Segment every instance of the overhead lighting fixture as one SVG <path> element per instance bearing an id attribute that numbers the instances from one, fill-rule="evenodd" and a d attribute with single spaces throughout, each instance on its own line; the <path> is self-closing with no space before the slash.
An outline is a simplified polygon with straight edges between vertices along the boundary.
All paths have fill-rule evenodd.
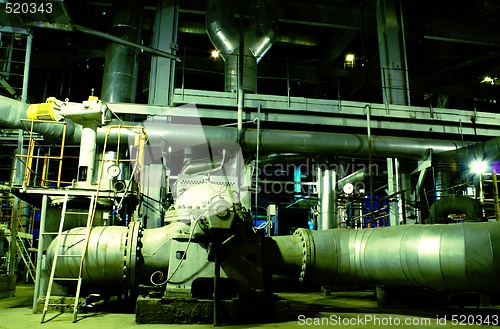
<path id="1" fill-rule="evenodd" d="M 212 58 L 216 59 L 220 57 L 220 55 L 219 51 L 215 50 L 212 50 L 211 55 Z"/>
<path id="2" fill-rule="evenodd" d="M 495 81 L 497 78 L 486 76 L 481 82 L 481 83 L 485 83 L 493 85 L 495 84 Z"/>
<path id="3" fill-rule="evenodd" d="M 353 68 L 354 67 L 355 59 L 355 55 L 350 53 L 351 54 L 346 54 L 344 64 L 345 67 L 349 67 Z"/>
<path id="4" fill-rule="evenodd" d="M 475 160 L 470 163 L 469 167 L 472 173 L 477 174 L 487 173 L 488 169 L 489 166 L 487 162 L 482 160 Z"/>

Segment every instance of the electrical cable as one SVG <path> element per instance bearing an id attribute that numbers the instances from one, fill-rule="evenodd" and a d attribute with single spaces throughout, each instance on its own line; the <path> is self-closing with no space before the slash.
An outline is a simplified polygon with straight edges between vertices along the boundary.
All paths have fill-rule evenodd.
<path id="1" fill-rule="evenodd" d="M 183 257 L 182 257 L 174 270 L 170 276 L 163 282 L 157 283 L 153 282 L 153 276 L 158 273 L 161 273 L 160 280 L 163 276 L 163 274 L 161 271 L 157 271 L 152 274 L 150 278 L 150 281 L 153 285 L 158 286 L 162 286 L 168 283 L 176 283 L 178 282 L 173 282 L 171 281 L 173 277 L 177 272 L 179 269 L 185 258 L 184 255 L 186 255 L 191 243 L 194 233 L 196 226 L 202 217 L 203 216 L 199 216 L 195 221 L 192 227 L 191 231 Z"/>

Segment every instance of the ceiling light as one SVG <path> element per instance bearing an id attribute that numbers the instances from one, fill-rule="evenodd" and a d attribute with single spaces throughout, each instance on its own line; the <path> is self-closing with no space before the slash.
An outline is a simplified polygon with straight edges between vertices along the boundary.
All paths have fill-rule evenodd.
<path id="1" fill-rule="evenodd" d="M 488 171 L 488 164 L 486 161 L 480 160 L 475 160 L 470 163 L 469 167 L 472 172 L 476 174 L 480 174 L 485 173 Z"/>
<path id="2" fill-rule="evenodd" d="M 220 55 L 219 51 L 215 50 L 212 50 L 211 55 L 211 57 L 215 59 L 220 57 Z"/>
<path id="3" fill-rule="evenodd" d="M 487 76 L 481 81 L 481 83 L 485 83 L 494 85 L 495 83 L 496 78 L 491 77 Z"/>
<path id="4" fill-rule="evenodd" d="M 345 61 L 348 62 L 354 62 L 355 57 L 354 54 L 347 54 L 345 58 Z"/>

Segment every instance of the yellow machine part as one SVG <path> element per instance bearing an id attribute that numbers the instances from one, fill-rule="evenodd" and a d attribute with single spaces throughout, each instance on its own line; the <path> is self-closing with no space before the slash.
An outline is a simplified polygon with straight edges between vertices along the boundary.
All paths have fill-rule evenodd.
<path id="1" fill-rule="evenodd" d="M 54 103 L 57 99 L 54 97 L 49 97 L 45 103 L 35 104 L 30 104 L 27 110 L 27 115 L 28 119 L 35 120 L 46 120 L 59 121 L 56 115 L 54 107 Z"/>

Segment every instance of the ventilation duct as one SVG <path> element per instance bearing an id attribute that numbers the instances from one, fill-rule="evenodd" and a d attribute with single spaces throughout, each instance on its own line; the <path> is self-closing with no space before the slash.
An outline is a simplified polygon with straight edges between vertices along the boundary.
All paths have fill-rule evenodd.
<path id="1" fill-rule="evenodd" d="M 252 1 L 250 13 L 250 27 L 243 32 L 243 40 L 240 40 L 240 33 L 233 23 L 235 11 L 232 2 L 220 0 L 208 0 L 207 8 L 206 25 L 207 32 L 211 41 L 225 62 L 225 91 L 233 92 L 239 90 L 239 64 L 243 65 L 242 70 L 243 73 L 241 89 L 247 92 L 257 93 L 257 64 L 263 57 L 271 47 L 276 38 L 275 33 L 272 27 L 272 20 L 269 15 L 264 0 L 256 0 Z M 241 41 L 243 41 L 243 49 L 240 49 Z M 243 60 L 239 61 L 240 54 L 243 56 Z"/>

